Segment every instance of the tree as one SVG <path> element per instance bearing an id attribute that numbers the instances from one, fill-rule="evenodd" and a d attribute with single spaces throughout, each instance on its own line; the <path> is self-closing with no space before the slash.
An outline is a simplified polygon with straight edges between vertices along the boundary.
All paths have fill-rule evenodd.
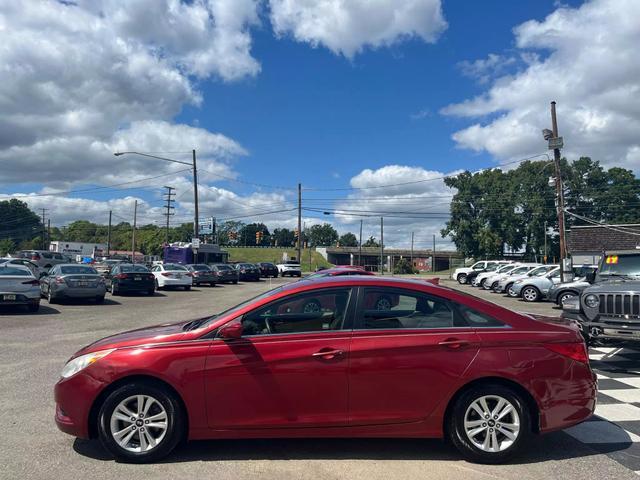
<path id="1" fill-rule="evenodd" d="M 379 244 L 374 236 L 370 236 L 367 240 L 363 245 L 363 247 L 380 247 L 380 244 Z"/>
<path id="2" fill-rule="evenodd" d="M 243 228 L 245 224 L 240 221 L 226 221 L 217 226 L 217 240 L 219 245 L 234 245 L 238 243 L 238 232 Z"/>
<path id="3" fill-rule="evenodd" d="M 262 232 L 262 239 L 259 245 L 262 246 L 268 246 L 270 242 L 270 234 L 268 228 L 262 223 L 252 223 L 243 226 L 238 233 L 238 245 L 247 246 L 257 246 L 256 241 L 256 232 Z"/>
<path id="4" fill-rule="evenodd" d="M 273 230 L 273 235 L 274 245 L 282 247 L 290 247 L 294 246 L 295 242 L 295 232 L 286 228 L 277 228 Z"/>
<path id="5" fill-rule="evenodd" d="M 394 274 L 410 274 L 417 273 L 410 261 L 405 258 L 401 258 L 394 266 Z"/>
<path id="6" fill-rule="evenodd" d="M 0 240 L 0 256 L 5 256 L 10 253 L 14 252 L 16 246 L 13 240 L 12 240 L 8 238 L 5 238 Z"/>
<path id="7" fill-rule="evenodd" d="M 358 241 L 356 237 L 353 233 L 349 232 L 348 232 L 339 237 L 338 244 L 342 247 L 357 247 L 358 245 Z"/>
<path id="8" fill-rule="evenodd" d="M 16 199 L 9 199 L 11 200 L 0 201 L 0 239 L 8 239 L 16 243 L 25 242 L 30 242 L 37 238 L 42 232 L 44 227 L 38 215 L 31 211 L 26 203 Z"/>
<path id="9" fill-rule="evenodd" d="M 332 246 L 338 241 L 338 233 L 332 225 L 328 223 L 321 224 L 323 225 L 318 224 L 312 225 L 306 233 L 308 238 L 309 245 L 313 247 L 320 246 Z"/>

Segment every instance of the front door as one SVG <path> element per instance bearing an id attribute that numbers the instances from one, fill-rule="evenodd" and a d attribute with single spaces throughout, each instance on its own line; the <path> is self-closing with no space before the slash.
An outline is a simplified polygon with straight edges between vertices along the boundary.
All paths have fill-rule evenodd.
<path id="1" fill-rule="evenodd" d="M 459 379 L 478 351 L 477 334 L 460 319 L 452 307 L 446 300 L 420 292 L 394 288 L 372 287 L 363 289 L 357 311 L 351 347 L 350 372 L 350 421 L 352 425 L 368 425 L 411 422 L 425 419 L 455 386 Z"/>
<path id="2" fill-rule="evenodd" d="M 351 288 L 330 288 L 292 295 L 261 307 L 233 321 L 241 321 L 243 326 L 243 338 L 234 340 L 215 339 L 212 343 L 206 363 L 206 397 L 209 427 L 215 429 L 305 427 L 342 426 L 347 424 L 349 347 L 351 336 L 351 316 L 356 302 Z"/>

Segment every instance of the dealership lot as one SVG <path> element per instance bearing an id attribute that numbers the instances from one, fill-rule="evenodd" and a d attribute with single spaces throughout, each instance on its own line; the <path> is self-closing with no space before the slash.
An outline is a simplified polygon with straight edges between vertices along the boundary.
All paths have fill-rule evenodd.
<path id="1" fill-rule="evenodd" d="M 534 439 L 529 449 L 509 465 L 499 466 L 474 465 L 461 460 L 453 448 L 438 440 L 331 440 L 301 440 L 217 441 L 195 442 L 181 448 L 160 465 L 128 465 L 114 462 L 96 441 L 78 441 L 58 431 L 53 422 L 52 388 L 66 359 L 81 347 L 99 338 L 124 330 L 209 315 L 289 280 L 277 279 L 233 286 L 195 288 L 191 291 L 162 291 L 153 296 L 108 296 L 103 305 L 74 303 L 50 306 L 44 301 L 39 314 L 28 314 L 18 310 L 1 312 L 0 366 L 3 382 L 0 416 L 0 462 L 4 466 L 0 478 L 110 478 L 131 476 L 161 478 L 353 478 L 554 478 L 635 478 L 634 471 L 640 470 L 635 447 L 640 441 L 640 431 L 636 432 L 636 399 L 640 378 L 633 369 L 640 361 L 633 352 L 608 350 L 593 351 L 592 358 L 601 378 L 603 419 L 596 419 L 568 432 L 558 432 Z M 496 301 L 516 310 L 555 315 L 560 313 L 548 304 L 530 304 L 446 281 L 446 285 Z"/>

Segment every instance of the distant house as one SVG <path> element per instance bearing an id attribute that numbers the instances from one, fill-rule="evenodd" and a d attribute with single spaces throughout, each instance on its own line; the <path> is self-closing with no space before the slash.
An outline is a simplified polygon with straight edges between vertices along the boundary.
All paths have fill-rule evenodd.
<path id="1" fill-rule="evenodd" d="M 598 262 L 603 251 L 620 250 L 633 250 L 637 249 L 640 253 L 640 224 L 619 224 L 621 225 L 601 226 L 592 225 L 588 226 L 574 226 L 568 231 L 567 242 L 567 247 L 574 264 L 594 263 Z"/>

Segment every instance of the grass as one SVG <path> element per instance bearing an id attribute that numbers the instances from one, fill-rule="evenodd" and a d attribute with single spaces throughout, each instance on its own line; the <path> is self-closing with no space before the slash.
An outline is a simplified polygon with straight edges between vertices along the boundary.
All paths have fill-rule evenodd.
<path id="1" fill-rule="evenodd" d="M 236 262 L 244 262 L 251 263 L 268 262 L 277 263 L 281 262 L 283 253 L 286 251 L 290 259 L 297 254 L 295 249 L 273 248 L 266 247 L 262 248 L 252 247 L 243 248 L 229 247 L 223 247 L 229 254 L 229 261 Z M 308 249 L 303 249 L 301 267 L 304 272 L 314 271 L 318 266 L 327 267 L 333 266 L 323 258 L 319 253 L 314 250 Z"/>

